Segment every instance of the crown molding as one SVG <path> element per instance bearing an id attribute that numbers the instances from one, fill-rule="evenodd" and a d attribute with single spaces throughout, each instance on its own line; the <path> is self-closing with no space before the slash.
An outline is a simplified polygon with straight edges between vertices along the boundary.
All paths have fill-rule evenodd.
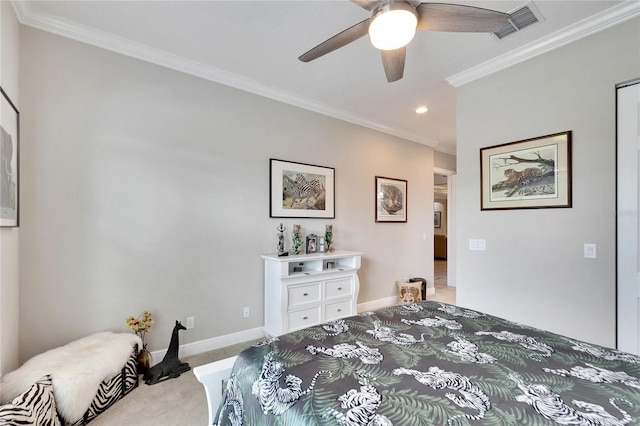
<path id="1" fill-rule="evenodd" d="M 47 14 L 35 12 L 31 6 L 30 1 L 20 0 L 12 0 L 12 4 L 20 23 L 43 31 L 108 50 L 164 67 L 274 100 L 397 137 L 429 146 L 436 149 L 440 142 L 400 129 L 382 125 L 367 119 L 313 100 L 282 90 L 267 86 L 257 81 L 208 65 L 115 35 L 54 17 Z"/>
<path id="2" fill-rule="evenodd" d="M 592 16 L 524 46 L 504 54 L 447 78 L 446 81 L 454 87 L 458 87 L 525 61 L 532 58 L 586 37 L 634 18 L 640 16 L 640 2 L 636 0 L 626 0 L 625 2 Z"/>

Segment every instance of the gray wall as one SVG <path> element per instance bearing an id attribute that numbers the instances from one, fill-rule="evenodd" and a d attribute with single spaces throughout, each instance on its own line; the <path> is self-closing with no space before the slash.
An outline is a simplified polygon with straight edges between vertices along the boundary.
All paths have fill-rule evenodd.
<path id="1" fill-rule="evenodd" d="M 158 322 L 148 336 L 151 350 L 165 348 L 174 320 L 195 315 L 195 328 L 180 335 L 183 344 L 262 326 L 263 274 L 260 253 L 276 251 L 276 228 L 281 221 L 287 226 L 288 242 L 293 223 L 301 223 L 304 233 L 322 232 L 326 223 L 334 223 L 336 248 L 363 251 L 360 303 L 395 296 L 395 281 L 408 276 L 422 276 L 433 282 L 432 221 L 433 149 L 417 144 L 25 27 L 21 29 L 21 87 L 23 99 L 22 218 L 20 253 L 20 356 L 22 360 L 53 346 L 102 329 L 126 331 L 124 317 L 149 309 Z M 270 219 L 268 208 L 269 157 L 336 168 L 336 220 Z M 408 179 L 408 224 L 374 224 L 374 179 L 375 175 Z M 242 319 L 242 306 L 251 308 L 251 318 Z"/>
<path id="2" fill-rule="evenodd" d="M 458 260 L 457 279 L 458 304 L 607 346 L 615 345 L 615 218 L 611 213 L 615 208 L 615 84 L 640 76 L 640 20 L 633 20 L 576 42 L 459 88 L 457 92 L 458 160 L 457 203 Z M 479 148 L 559 132 L 573 130 L 573 209 L 480 211 Z M 470 238 L 486 238 L 487 251 L 483 252 L 467 250 Z M 583 243 L 597 243 L 598 259 L 592 260 L 583 258 Z"/>
<path id="3" fill-rule="evenodd" d="M 456 156 L 452 154 L 445 153 L 438 151 L 434 151 L 434 167 L 436 168 L 454 171 L 456 170 Z"/>
<path id="4" fill-rule="evenodd" d="M 0 375 L 19 367 L 18 339 L 19 319 L 19 268 L 18 257 L 20 228 L 0 228 Z M 0 5 L 0 85 L 20 112 L 18 67 L 19 59 L 19 25 L 13 9 L 10 2 L 2 1 Z"/>

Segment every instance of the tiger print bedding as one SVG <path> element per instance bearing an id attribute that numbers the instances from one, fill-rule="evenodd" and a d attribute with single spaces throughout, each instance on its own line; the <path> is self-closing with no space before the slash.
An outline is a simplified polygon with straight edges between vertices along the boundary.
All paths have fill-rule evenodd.
<path id="1" fill-rule="evenodd" d="M 423 425 L 640 425 L 640 357 L 561 336 L 460 307 L 437 302 L 422 302 L 392 307 L 312 327 L 258 343 L 240 354 L 227 384 L 215 425 L 393 425 L 400 426 Z"/>

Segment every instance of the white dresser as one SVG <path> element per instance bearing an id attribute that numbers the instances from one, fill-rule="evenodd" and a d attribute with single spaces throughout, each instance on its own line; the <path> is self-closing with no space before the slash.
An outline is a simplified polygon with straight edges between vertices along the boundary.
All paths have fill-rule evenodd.
<path id="1" fill-rule="evenodd" d="M 296 330 L 356 314 L 359 283 L 357 272 L 361 265 L 362 253 L 346 251 L 336 251 L 332 253 L 324 253 L 279 257 L 275 254 L 263 255 L 265 271 L 265 317 L 264 331 L 267 336 L 277 336 Z"/>

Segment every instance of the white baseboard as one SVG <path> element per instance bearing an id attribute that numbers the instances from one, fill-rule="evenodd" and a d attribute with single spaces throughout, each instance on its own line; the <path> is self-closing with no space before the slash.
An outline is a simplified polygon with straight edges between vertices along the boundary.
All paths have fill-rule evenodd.
<path id="1" fill-rule="evenodd" d="M 392 296 L 386 298 L 370 301 L 358 304 L 357 309 L 359 313 L 364 312 L 372 311 L 383 308 L 396 305 L 398 304 L 398 296 Z M 426 292 L 426 296 L 434 295 L 436 292 L 434 287 L 427 287 Z"/>
<path id="2" fill-rule="evenodd" d="M 180 358 L 186 357 L 229 346 L 261 338 L 265 336 L 261 327 L 251 329 L 199 341 L 180 345 L 179 352 Z M 167 349 L 150 352 L 153 358 L 153 365 L 159 363 L 165 356 Z"/>
<path id="3" fill-rule="evenodd" d="M 179 352 L 180 357 L 186 357 L 229 346 L 265 337 L 263 327 L 255 328 L 217 337 L 180 345 Z M 395 305 L 399 302 L 397 296 L 394 296 L 362 303 L 357 305 L 358 312 L 367 312 Z M 168 349 L 163 349 L 151 352 L 154 365 L 161 361 L 165 355 Z M 435 288 L 431 287 L 427 287 L 427 295 L 431 295 L 435 294 Z"/>
<path id="4" fill-rule="evenodd" d="M 395 296 L 385 298 L 371 301 L 358 304 L 357 308 L 358 312 L 365 312 L 372 311 L 383 308 L 391 306 L 398 304 L 398 298 L 399 297 Z"/>

